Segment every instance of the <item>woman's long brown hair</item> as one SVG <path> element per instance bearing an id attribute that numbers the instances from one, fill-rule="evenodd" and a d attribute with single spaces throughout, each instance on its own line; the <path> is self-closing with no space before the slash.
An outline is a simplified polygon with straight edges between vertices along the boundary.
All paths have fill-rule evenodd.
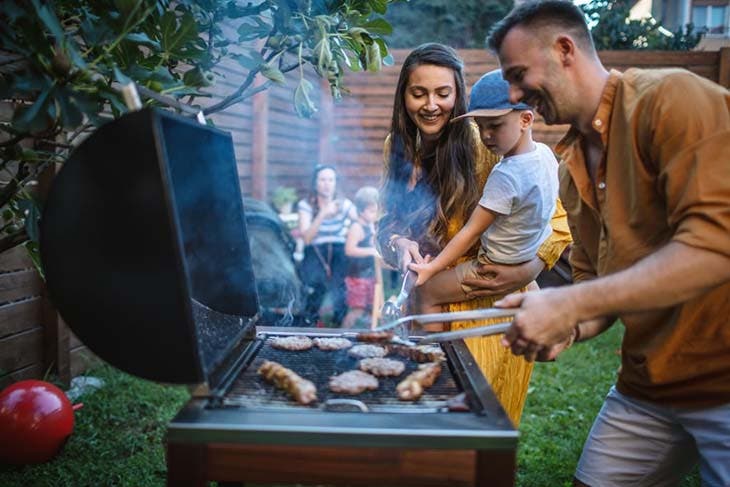
<path id="1" fill-rule="evenodd" d="M 415 48 L 405 60 L 401 70 L 395 95 L 390 134 L 391 139 L 390 158 L 387 170 L 384 175 L 381 199 L 384 214 L 379 223 L 378 239 L 382 249 L 392 234 L 400 234 L 418 242 L 422 253 L 435 254 L 443 248 L 446 242 L 449 221 L 456 216 L 466 217 L 474 209 L 480 194 L 475 173 L 474 149 L 476 141 L 468 119 L 447 123 L 439 137 L 435 150 L 429 154 L 420 153 L 417 147 L 417 127 L 408 115 L 405 105 L 405 94 L 410 75 L 415 68 L 422 65 L 432 65 L 449 68 L 453 71 L 456 88 L 456 99 L 452 114 L 452 118 L 466 113 L 467 104 L 462 60 L 452 48 L 438 43 L 428 43 Z M 413 190 L 408 191 L 408 184 L 417 160 L 423 175 Z"/>

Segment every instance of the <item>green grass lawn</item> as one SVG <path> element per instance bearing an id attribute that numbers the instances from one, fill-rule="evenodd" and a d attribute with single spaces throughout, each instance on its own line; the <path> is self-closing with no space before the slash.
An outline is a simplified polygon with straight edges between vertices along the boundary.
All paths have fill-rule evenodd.
<path id="1" fill-rule="evenodd" d="M 160 385 L 134 378 L 108 367 L 100 367 L 91 373 L 107 381 L 107 387 L 82 398 L 84 407 L 76 413 L 75 431 L 61 454 L 51 462 L 36 466 L 16 467 L 0 466 L 0 487 L 159 486 L 165 485 L 164 439 L 165 425 L 186 401 L 189 393 L 183 388 Z M 623 327 L 615 326 L 601 337 L 575 346 L 563 354 L 555 363 L 537 364 L 532 379 L 527 403 L 523 417 L 519 450 L 517 487 L 557 487 L 570 485 L 573 471 L 592 421 L 615 377 L 619 362 L 618 350 Z M 682 483 L 682 487 L 693 487 L 701 485 L 696 472 Z"/>

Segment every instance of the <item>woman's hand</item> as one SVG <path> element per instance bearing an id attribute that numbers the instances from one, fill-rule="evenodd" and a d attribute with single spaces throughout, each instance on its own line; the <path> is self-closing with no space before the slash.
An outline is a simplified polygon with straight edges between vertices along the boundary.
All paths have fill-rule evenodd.
<path id="1" fill-rule="evenodd" d="M 464 284 L 477 288 L 468 293 L 468 297 L 473 298 L 486 296 L 503 295 L 520 289 L 526 286 L 537 277 L 540 272 L 544 269 L 544 262 L 536 256 L 530 261 L 517 265 L 484 264 L 479 267 L 479 273 L 484 276 L 489 276 L 484 279 L 465 279 Z"/>
<path id="2" fill-rule="evenodd" d="M 424 258 L 420 253 L 419 246 L 417 242 L 408 239 L 404 237 L 400 237 L 393 242 L 398 257 L 399 269 L 402 273 L 407 272 L 410 263 L 422 264 L 426 262 Z"/>
<path id="3" fill-rule="evenodd" d="M 336 200 L 334 200 L 329 202 L 326 206 L 321 209 L 320 212 L 324 218 L 328 218 L 333 217 L 337 215 L 340 209 L 339 202 Z"/>

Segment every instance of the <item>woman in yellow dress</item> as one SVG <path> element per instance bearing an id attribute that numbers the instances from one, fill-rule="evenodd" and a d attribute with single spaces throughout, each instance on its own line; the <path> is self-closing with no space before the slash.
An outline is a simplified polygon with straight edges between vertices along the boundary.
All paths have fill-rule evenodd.
<path id="1" fill-rule="evenodd" d="M 405 60 L 400 74 L 396 92 L 390 133 L 385 142 L 381 202 L 384 213 L 379 222 L 377 238 L 380 250 L 386 262 L 404 271 L 410 262 L 423 262 L 426 255 L 436 255 L 461 228 L 477 203 L 487 177 L 499 158 L 481 143 L 476 125 L 468 119 L 452 120 L 466 112 L 467 102 L 462 61 L 453 49 L 442 44 L 430 43 L 415 48 Z M 472 300 L 446 305 L 449 312 L 491 307 L 496 300 L 510 292 L 521 290 L 536 277 L 543 268 L 553 266 L 571 240 L 565 212 L 559 201 L 551 224 L 554 232 L 541 247 L 535 260 L 519 265 L 488 265 L 481 270 L 487 279 L 467 282 L 482 289 L 475 292 Z M 466 343 L 513 423 L 518 427 L 533 365 L 501 345 L 499 336 L 467 339 Z M 484 325 L 490 322 L 452 322 L 452 330 Z M 479 246 L 475 246 L 462 260 L 475 257 Z"/>

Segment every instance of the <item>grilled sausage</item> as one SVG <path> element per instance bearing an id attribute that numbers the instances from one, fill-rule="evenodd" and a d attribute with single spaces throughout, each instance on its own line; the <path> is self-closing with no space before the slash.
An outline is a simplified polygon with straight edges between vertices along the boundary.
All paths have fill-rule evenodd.
<path id="1" fill-rule="evenodd" d="M 445 360 L 445 352 L 437 345 L 423 345 L 412 347 L 397 344 L 393 344 L 388 346 L 389 351 L 396 353 L 411 360 L 421 363 L 432 362 L 436 362 Z"/>
<path id="2" fill-rule="evenodd" d="M 421 364 L 418 369 L 409 375 L 396 386 L 396 391 L 400 400 L 409 401 L 415 401 L 419 399 L 423 393 L 424 389 L 431 387 L 441 373 L 441 365 L 437 362 L 432 363 Z"/>
<path id="3" fill-rule="evenodd" d="M 262 375 L 265 380 L 272 383 L 277 387 L 285 391 L 295 399 L 299 403 L 305 405 L 317 400 L 315 385 L 310 381 L 305 379 L 298 375 L 293 371 L 276 362 L 265 360 L 259 368 L 258 373 Z"/>

